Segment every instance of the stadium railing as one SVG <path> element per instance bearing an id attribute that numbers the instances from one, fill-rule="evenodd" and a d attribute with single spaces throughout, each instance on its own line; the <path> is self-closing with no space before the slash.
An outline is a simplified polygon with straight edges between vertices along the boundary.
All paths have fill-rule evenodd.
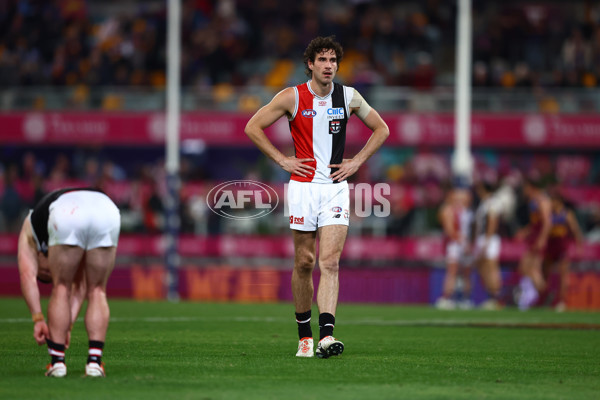
<path id="1" fill-rule="evenodd" d="M 33 110 L 61 110 L 158 111 L 165 109 L 165 90 L 149 87 L 100 87 L 72 86 L 70 87 L 29 87 L 7 88 L 0 90 L 0 111 Z M 551 88 L 527 88 L 474 88 L 472 94 L 472 107 L 474 111 L 490 112 L 592 113 L 600 110 L 600 91 L 591 89 L 579 88 Z M 237 87 L 228 85 L 209 88 L 199 88 L 183 87 L 181 94 L 181 106 L 183 111 L 213 110 L 230 111 L 254 111 L 269 101 L 282 88 L 278 87 L 249 86 Z M 394 87 L 368 86 L 360 89 L 366 99 L 379 111 L 449 112 L 455 110 L 454 87 L 436 87 L 430 90 L 418 90 L 408 87 Z"/>

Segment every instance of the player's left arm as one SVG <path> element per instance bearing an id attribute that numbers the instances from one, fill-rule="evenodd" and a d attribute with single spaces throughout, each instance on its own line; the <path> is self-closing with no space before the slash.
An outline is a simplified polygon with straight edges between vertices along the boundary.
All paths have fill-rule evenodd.
<path id="1" fill-rule="evenodd" d="M 327 166 L 330 168 L 338 168 L 338 170 L 330 176 L 335 181 L 341 181 L 345 180 L 355 173 L 361 165 L 373 155 L 378 150 L 389 135 L 389 129 L 387 125 L 376 110 L 370 107 L 369 105 L 355 89 L 354 96 L 349 105 L 350 113 L 356 115 L 372 132 L 371 136 L 364 147 L 351 159 L 345 159 L 339 164 L 331 164 Z"/>
<path id="2" fill-rule="evenodd" d="M 544 197 L 540 202 L 540 208 L 541 220 L 542 224 L 541 231 L 536 244 L 536 248 L 540 249 L 546 244 L 550 231 L 552 227 L 552 216 L 551 203 L 548 198 Z"/>
<path id="3" fill-rule="evenodd" d="M 452 207 L 445 201 L 440 208 L 438 214 L 438 219 L 445 235 L 453 241 L 461 241 L 460 231 L 456 229 L 455 225 L 453 224 Z"/>

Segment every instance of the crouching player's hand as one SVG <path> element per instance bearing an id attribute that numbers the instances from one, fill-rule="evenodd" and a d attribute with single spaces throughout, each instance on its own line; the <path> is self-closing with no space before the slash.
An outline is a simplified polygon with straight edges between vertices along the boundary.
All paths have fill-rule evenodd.
<path id="1" fill-rule="evenodd" d="M 49 332 L 48 327 L 45 321 L 44 320 L 35 322 L 33 335 L 36 342 L 40 345 L 46 344 L 46 339 L 50 338 L 49 337 Z"/>

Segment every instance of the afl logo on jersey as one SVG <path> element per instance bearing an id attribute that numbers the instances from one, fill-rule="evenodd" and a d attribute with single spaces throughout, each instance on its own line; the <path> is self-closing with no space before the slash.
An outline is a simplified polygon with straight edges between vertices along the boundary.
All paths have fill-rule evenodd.
<path id="1" fill-rule="evenodd" d="M 317 114 L 317 112 L 313 109 L 306 109 L 301 112 L 301 114 L 302 116 L 308 118 L 314 118 Z"/>
<path id="2" fill-rule="evenodd" d="M 341 121 L 337 120 L 331 120 L 333 121 L 329 121 L 329 130 L 330 134 L 336 134 L 340 132 L 341 128 Z"/>

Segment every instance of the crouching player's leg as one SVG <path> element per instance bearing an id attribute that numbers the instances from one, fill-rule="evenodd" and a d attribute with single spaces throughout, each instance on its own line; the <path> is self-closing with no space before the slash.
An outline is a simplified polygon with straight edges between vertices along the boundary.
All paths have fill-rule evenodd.
<path id="1" fill-rule="evenodd" d="M 105 196 L 98 200 L 98 202 L 104 201 L 103 207 L 104 215 L 93 222 L 96 233 L 90 241 L 86 256 L 85 271 L 88 305 L 85 317 L 85 323 L 89 341 L 89 346 L 86 372 L 86 376 L 104 377 L 105 373 L 102 358 L 110 313 L 106 295 L 106 287 L 108 279 L 114 267 L 118 238 L 120 230 L 120 220 L 119 209 Z"/>
<path id="2" fill-rule="evenodd" d="M 88 305 L 85 317 L 85 323 L 89 341 L 89 348 L 86 369 L 86 375 L 103 377 L 105 374 L 102 361 L 102 357 L 110 313 L 106 295 L 106 284 L 114 265 L 116 251 L 116 247 L 104 247 L 93 249 L 88 251 L 86 257 L 86 276 Z"/>
<path id="3" fill-rule="evenodd" d="M 78 267 L 81 260 L 84 255 L 84 251 L 80 246 L 64 245 L 54 245 L 49 247 L 48 256 L 49 265 L 53 280 L 53 287 L 48 307 L 48 325 L 50 338 L 47 339 L 48 351 L 51 357 L 51 363 L 48 365 L 46 375 L 56 377 L 62 377 L 67 374 L 67 370 L 65 362 L 65 350 L 72 319 L 70 302 L 72 283 Z"/>

